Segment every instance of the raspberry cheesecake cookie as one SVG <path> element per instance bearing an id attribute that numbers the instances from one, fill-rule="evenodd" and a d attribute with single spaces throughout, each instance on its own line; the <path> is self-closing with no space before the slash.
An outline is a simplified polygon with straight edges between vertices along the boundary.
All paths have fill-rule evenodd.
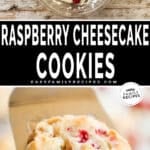
<path id="1" fill-rule="evenodd" d="M 38 123 L 30 136 L 28 140 L 28 144 L 27 145 L 26 150 L 131 150 L 129 145 L 126 140 L 121 137 L 117 132 L 113 130 L 108 128 L 104 123 L 100 122 L 93 117 L 89 116 L 74 116 L 68 115 L 70 116 L 57 117 L 53 117 L 49 119 L 45 120 L 42 121 Z"/>

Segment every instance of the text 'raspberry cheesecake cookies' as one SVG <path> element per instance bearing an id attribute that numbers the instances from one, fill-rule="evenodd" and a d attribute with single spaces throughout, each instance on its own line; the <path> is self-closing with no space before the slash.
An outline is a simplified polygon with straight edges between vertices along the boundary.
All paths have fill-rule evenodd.
<path id="1" fill-rule="evenodd" d="M 28 143 L 26 149 L 27 150 L 131 150 L 129 145 L 125 139 L 120 136 L 117 132 L 113 130 L 108 128 L 105 124 L 97 120 L 93 117 L 89 116 L 78 116 L 66 115 L 68 116 L 58 117 L 60 116 L 50 118 L 50 119 L 43 120 L 37 124 L 31 135 L 29 137 Z"/>

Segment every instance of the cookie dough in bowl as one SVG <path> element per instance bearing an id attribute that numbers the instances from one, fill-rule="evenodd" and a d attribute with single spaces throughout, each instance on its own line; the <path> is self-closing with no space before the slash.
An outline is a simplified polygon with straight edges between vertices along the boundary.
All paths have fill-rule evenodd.
<path id="1" fill-rule="evenodd" d="M 128 142 L 115 131 L 107 127 L 104 123 L 97 120 L 93 117 L 89 116 L 77 116 L 70 115 L 66 116 L 59 116 L 53 117 L 49 119 L 43 120 L 37 123 L 32 133 L 29 137 L 27 145 L 26 150 L 131 150 L 129 145 Z"/>
<path id="2" fill-rule="evenodd" d="M 96 9 L 100 9 L 104 7 L 106 3 L 107 3 L 111 0 L 39 0 L 45 4 L 45 6 L 51 10 L 53 10 L 59 14 L 59 15 L 69 17 L 80 17 L 84 15 L 84 16 L 92 12 L 98 10 Z"/>

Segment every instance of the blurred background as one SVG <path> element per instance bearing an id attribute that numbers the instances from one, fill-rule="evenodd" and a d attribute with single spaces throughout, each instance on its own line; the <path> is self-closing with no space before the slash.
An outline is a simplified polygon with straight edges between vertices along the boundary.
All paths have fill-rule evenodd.
<path id="1" fill-rule="evenodd" d="M 142 87 L 142 91 L 144 96 L 143 101 L 139 104 L 133 107 L 129 107 L 122 104 L 120 98 L 120 87 L 96 87 L 94 89 L 98 97 L 98 98 L 106 111 L 112 120 L 118 131 L 128 140 L 131 145 L 133 150 L 150 150 L 150 87 Z M 0 149 L 3 150 L 15 150 L 13 138 L 10 125 L 9 122 L 8 105 L 9 97 L 14 88 L 15 87 L 1 87 L 0 90 Z"/>

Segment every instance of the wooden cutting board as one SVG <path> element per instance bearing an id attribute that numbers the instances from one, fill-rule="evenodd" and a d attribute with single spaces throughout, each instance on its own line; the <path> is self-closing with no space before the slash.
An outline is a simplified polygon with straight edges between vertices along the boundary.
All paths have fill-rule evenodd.
<path id="1" fill-rule="evenodd" d="M 82 115 L 80 114 L 92 115 L 96 117 L 98 119 L 107 123 L 108 126 L 113 127 L 112 123 L 99 102 L 93 90 L 89 88 L 17 88 L 12 94 L 10 98 L 9 110 L 10 112 L 10 119 L 13 132 L 17 150 L 24 150 L 27 143 L 27 139 L 30 131 L 30 128 L 31 124 L 36 122 L 42 119 L 57 115 L 73 114 L 77 114 Z"/>

